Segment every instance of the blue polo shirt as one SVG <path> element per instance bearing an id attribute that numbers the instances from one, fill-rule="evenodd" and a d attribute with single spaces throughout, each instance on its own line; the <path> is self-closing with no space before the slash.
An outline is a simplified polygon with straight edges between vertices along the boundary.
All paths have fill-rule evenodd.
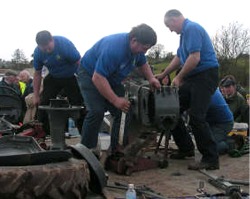
<path id="1" fill-rule="evenodd" d="M 43 52 L 37 47 L 36 48 L 34 52 L 34 66 L 35 70 L 40 71 L 41 71 L 43 66 L 47 67 L 49 71 L 49 74 L 56 78 L 63 78 L 72 77 L 76 71 L 77 70 L 77 66 L 76 62 L 80 60 L 81 56 L 72 42 L 66 38 L 61 36 L 53 36 L 54 41 L 55 45 L 53 52 L 48 54 Z"/>
<path id="2" fill-rule="evenodd" d="M 81 60 L 81 66 L 84 67 L 87 72 L 92 76 L 94 72 L 96 72 L 105 77 L 112 86 L 120 84 L 135 67 L 141 66 L 146 63 L 146 58 L 143 53 L 137 54 L 132 54 L 130 47 L 129 34 L 127 33 L 119 33 L 121 34 L 116 34 L 108 36 L 103 38 L 99 41 L 90 49 L 85 53 Z"/>
<path id="3" fill-rule="evenodd" d="M 211 98 L 210 106 L 209 107 L 206 118 L 206 121 L 211 124 L 215 124 L 229 122 L 233 122 L 234 120 L 233 115 L 229 107 L 221 93 L 218 87 L 215 92 Z"/>
<path id="4" fill-rule="evenodd" d="M 196 52 L 200 52 L 200 61 L 198 64 L 188 75 L 189 76 L 193 75 L 211 68 L 218 67 L 219 65 L 212 43 L 208 34 L 203 27 L 198 24 L 187 19 L 186 18 L 183 24 L 182 30 L 180 38 L 180 43 L 179 47 L 177 51 L 177 55 L 180 59 L 181 65 L 183 66 L 187 59 L 190 54 Z"/>

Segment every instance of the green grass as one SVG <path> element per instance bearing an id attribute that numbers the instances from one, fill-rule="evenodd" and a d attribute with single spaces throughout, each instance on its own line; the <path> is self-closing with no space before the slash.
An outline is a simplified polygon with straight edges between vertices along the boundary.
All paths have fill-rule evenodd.
<path id="1" fill-rule="evenodd" d="M 157 74 L 161 73 L 163 69 L 164 71 L 167 66 L 168 66 L 169 62 L 165 61 L 160 63 L 154 64 L 153 63 L 154 69 L 154 73 Z M 175 76 L 175 72 L 171 73 L 170 76 L 171 80 L 173 80 L 174 76 Z"/>
<path id="2" fill-rule="evenodd" d="M 168 63 L 166 62 L 160 62 L 162 63 L 154 64 L 154 70 L 155 74 L 157 74 L 161 73 L 161 71 L 165 69 L 168 65 Z"/>

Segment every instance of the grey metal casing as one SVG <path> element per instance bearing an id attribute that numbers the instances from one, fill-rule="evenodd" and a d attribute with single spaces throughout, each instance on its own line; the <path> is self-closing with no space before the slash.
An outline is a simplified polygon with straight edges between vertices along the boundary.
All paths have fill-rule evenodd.
<path id="1" fill-rule="evenodd" d="M 148 81 L 128 81 L 125 86 L 129 94 L 129 98 L 132 102 L 132 122 L 136 121 L 145 126 L 152 127 L 156 127 L 160 129 L 173 129 L 178 121 L 179 115 L 179 102 L 178 89 L 175 87 L 164 86 L 159 90 L 151 91 Z"/>

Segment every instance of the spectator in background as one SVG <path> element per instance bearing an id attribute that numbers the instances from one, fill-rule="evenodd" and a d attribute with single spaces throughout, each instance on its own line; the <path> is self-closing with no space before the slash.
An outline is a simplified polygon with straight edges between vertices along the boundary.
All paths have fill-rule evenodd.
<path id="1" fill-rule="evenodd" d="M 219 86 L 224 97 L 229 106 L 231 111 L 232 111 L 234 117 L 234 121 L 236 122 L 243 123 L 249 123 L 249 107 L 248 107 L 246 99 L 237 91 L 237 87 L 235 79 L 232 75 L 231 75 L 223 78 L 220 82 Z"/>
<path id="2" fill-rule="evenodd" d="M 4 75 L 4 76 L 1 82 L 0 80 L 0 85 L 1 105 L 6 106 L 6 110 L 5 108 L 1 109 L 1 115 L 6 115 L 6 119 L 13 123 L 17 124 L 22 121 L 23 105 L 21 97 L 21 94 L 18 83 L 17 72 L 13 70 L 7 70 Z M 11 112 L 8 111 L 11 110 Z"/>
<path id="3" fill-rule="evenodd" d="M 30 74 L 29 71 L 25 70 L 23 70 L 19 73 L 18 77 L 19 81 L 19 86 L 21 94 L 23 110 L 20 120 L 23 121 L 23 119 L 27 110 L 27 106 L 25 100 L 26 96 L 27 96 L 31 93 L 33 93 L 33 79 L 32 79 Z"/>
<path id="4" fill-rule="evenodd" d="M 1 88 L 0 89 L 0 94 L 15 95 L 16 95 L 20 96 L 21 94 L 18 84 L 17 72 L 13 70 L 7 70 L 1 82 L 0 83 Z M 7 87 L 6 89 L 3 87 Z"/>
<path id="5" fill-rule="evenodd" d="M 221 82 L 226 80 L 229 79 L 230 79 L 235 82 L 236 86 L 236 90 L 245 98 L 246 98 L 247 93 L 245 89 L 238 83 L 237 82 L 234 76 L 232 75 L 226 75 L 220 82 L 219 84 L 221 84 Z"/>
<path id="6" fill-rule="evenodd" d="M 18 77 L 21 90 L 22 97 L 24 98 L 31 93 L 33 93 L 33 80 L 31 76 L 29 71 L 27 70 L 23 70 L 19 73 Z M 25 84 L 20 84 L 20 83 L 24 83 Z"/>
<path id="7" fill-rule="evenodd" d="M 49 31 L 44 30 L 37 33 L 36 38 L 36 42 L 38 46 L 34 49 L 34 66 L 35 70 L 33 83 L 34 89 L 34 105 L 49 105 L 51 99 L 55 99 L 58 94 L 63 88 L 71 105 L 78 105 L 82 106 L 83 102 L 77 82 L 75 74 L 81 57 L 80 54 L 72 42 L 68 39 L 64 37 L 60 36 L 52 36 Z M 39 110 L 38 115 L 38 120 L 44 124 L 45 130 L 48 134 L 49 130 L 47 112 Z M 42 69 L 45 65 L 50 73 L 44 78 L 43 85 L 43 89 L 40 101 L 40 89 L 42 78 Z M 81 114 L 81 118 L 77 122 L 80 131 L 83 121 L 83 114 Z"/>

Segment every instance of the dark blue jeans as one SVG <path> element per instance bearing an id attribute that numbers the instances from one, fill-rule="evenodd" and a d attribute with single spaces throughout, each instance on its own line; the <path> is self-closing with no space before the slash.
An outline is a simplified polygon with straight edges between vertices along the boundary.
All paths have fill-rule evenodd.
<path id="1" fill-rule="evenodd" d="M 95 86 L 92 81 L 92 76 L 88 74 L 88 73 L 81 65 L 78 70 L 78 75 L 77 79 L 84 101 L 87 110 L 87 114 L 84 119 L 82 131 L 82 138 L 81 143 L 85 145 L 86 147 L 90 148 L 94 148 L 97 146 L 98 138 L 98 133 L 100 129 L 101 125 L 103 121 L 104 113 L 108 110 L 114 118 L 113 123 L 111 135 L 111 148 L 113 152 L 115 150 L 118 143 L 121 117 L 121 111 L 115 107 L 104 98 L 99 92 Z M 123 97 L 125 94 L 124 86 L 120 84 L 112 88 L 114 92 L 115 92 L 117 96 Z M 129 119 L 129 114 L 127 114 L 124 134 L 123 145 L 127 145 L 128 141 L 127 131 Z"/>
<path id="2" fill-rule="evenodd" d="M 198 149 L 202 155 L 202 162 L 214 163 L 218 163 L 218 153 L 216 143 L 208 123 L 206 121 L 206 115 L 209 105 L 211 97 L 215 91 L 217 87 L 218 83 L 218 68 L 213 68 L 192 76 L 186 79 L 185 80 L 183 85 L 179 87 L 180 109 L 180 113 L 182 113 L 188 109 L 190 117 L 190 122 L 196 143 Z M 195 149 L 191 138 L 189 134 L 185 129 L 183 121 L 180 119 L 177 127 L 173 130 L 172 134 L 177 145 L 180 151 L 189 151 Z"/>
<path id="3" fill-rule="evenodd" d="M 229 140 L 228 133 L 232 130 L 233 126 L 233 121 L 231 122 L 220 123 L 210 124 L 210 128 L 212 132 L 217 145 L 217 149 L 219 154 L 223 154 L 227 153 L 230 147 L 228 143 L 228 138 Z"/>

